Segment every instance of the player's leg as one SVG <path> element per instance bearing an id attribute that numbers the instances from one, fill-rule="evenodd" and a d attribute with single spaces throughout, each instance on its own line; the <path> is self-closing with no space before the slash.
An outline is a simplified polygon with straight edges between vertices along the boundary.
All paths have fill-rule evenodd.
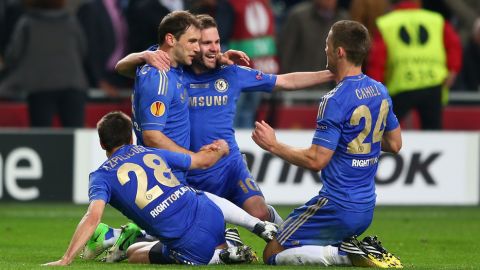
<path id="1" fill-rule="evenodd" d="M 169 244 L 170 248 L 170 256 L 178 262 L 182 264 L 205 265 L 209 263 L 217 248 L 226 248 L 224 231 L 225 229 L 225 225 L 223 215 L 220 209 L 203 193 L 199 193 L 197 196 L 198 200 L 197 205 L 197 209 L 195 214 L 196 218 L 193 222 L 194 225 L 179 239 Z"/>
<path id="2" fill-rule="evenodd" d="M 151 264 L 152 263 L 163 264 L 171 262 L 168 257 L 168 252 L 165 256 L 164 245 L 159 241 L 154 241 L 152 242 L 138 242 L 131 245 L 127 250 L 127 258 L 129 263 Z"/>
<path id="3" fill-rule="evenodd" d="M 245 211 L 261 220 L 272 222 L 280 226 L 283 220 L 273 207 L 266 204 L 263 194 L 254 179 L 247 166 L 246 157 L 243 155 L 231 161 L 233 162 L 229 166 L 228 175 L 228 179 L 225 181 L 229 181 L 230 191 L 229 199 L 237 205 L 242 207 Z"/>
<path id="4" fill-rule="evenodd" d="M 242 208 L 251 215 L 256 217 L 262 220 L 271 222 L 276 224 L 280 226 L 283 222 L 283 220 L 273 206 L 267 205 L 263 196 L 257 195 L 253 195 L 244 201 Z"/>
<path id="5" fill-rule="evenodd" d="M 399 258 L 394 255 L 386 250 L 376 236 L 366 236 L 362 241 L 358 241 L 355 237 L 353 237 L 345 241 L 340 248 L 351 249 L 353 245 L 353 250 L 357 249 L 355 254 L 361 254 L 356 256 L 356 258 L 360 262 L 356 262 L 356 266 L 362 264 L 373 265 L 374 267 L 393 268 L 404 268 Z"/>
<path id="6" fill-rule="evenodd" d="M 107 252 L 106 258 L 106 262 L 118 262 L 123 260 L 127 258 L 127 251 L 128 247 L 135 243 L 138 237 L 144 237 L 140 229 L 136 224 L 132 223 L 128 223 L 121 227 L 121 233 L 118 238 L 113 245 Z"/>
<path id="7" fill-rule="evenodd" d="M 345 255 L 341 255 L 339 252 L 338 247 L 330 246 L 321 246 L 307 245 L 285 249 L 275 240 L 268 244 L 269 247 L 264 250 L 264 257 L 269 259 L 267 259 L 266 263 L 272 265 L 306 265 L 329 266 L 351 265 L 350 259 Z"/>
<path id="8" fill-rule="evenodd" d="M 121 229 L 117 229 L 110 227 L 106 224 L 100 223 L 97 227 L 93 235 L 87 242 L 80 256 L 83 259 L 89 260 L 94 259 L 102 253 L 109 248 L 114 245 L 115 242 L 118 238 L 121 233 Z"/>
<path id="9" fill-rule="evenodd" d="M 277 242 L 269 243 L 265 249 L 264 254 L 264 262 L 271 264 L 292 264 L 296 265 L 307 264 L 330 265 L 348 265 L 350 262 L 345 252 L 339 250 L 337 247 L 342 241 L 352 235 L 359 234 L 363 232 L 369 225 L 373 216 L 373 210 L 363 213 L 359 213 L 346 211 L 335 203 L 331 202 L 326 198 L 319 196 L 314 196 L 309 202 L 293 211 L 281 227 L 277 235 Z"/>
<path id="10" fill-rule="evenodd" d="M 228 200 L 208 192 L 204 192 L 211 201 L 212 201 L 219 207 L 223 214 L 225 221 L 232 224 L 243 227 L 253 232 L 262 238 L 266 241 L 270 241 L 276 233 L 277 229 L 273 224 L 266 223 L 255 217 L 254 217 Z"/>
<path id="11" fill-rule="evenodd" d="M 254 251 L 248 246 L 244 244 L 240 237 L 238 230 L 235 228 L 227 228 L 225 231 L 226 247 L 220 248 L 218 246 L 209 264 L 232 264 L 247 263 L 258 260 L 256 255 Z"/>

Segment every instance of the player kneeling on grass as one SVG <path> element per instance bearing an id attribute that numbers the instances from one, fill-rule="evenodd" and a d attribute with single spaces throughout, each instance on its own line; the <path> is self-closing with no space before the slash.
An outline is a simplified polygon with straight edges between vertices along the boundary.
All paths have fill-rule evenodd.
<path id="1" fill-rule="evenodd" d="M 143 262 L 174 264 L 204 265 L 215 259 L 212 255 L 221 253 L 215 251 L 227 248 L 224 233 L 224 218 L 219 208 L 202 193 L 180 183 L 171 172 L 172 169 L 183 170 L 194 168 L 207 168 L 229 153 L 228 145 L 222 140 L 216 141 L 198 153 L 186 154 L 132 145 L 132 123 L 128 116 L 120 112 L 113 112 L 104 116 L 97 125 L 101 146 L 106 152 L 108 160 L 101 165 L 99 169 L 90 174 L 89 191 L 90 204 L 86 213 L 80 222 L 63 257 L 46 265 L 69 265 L 94 233 L 101 220 L 106 203 L 110 203 L 115 208 L 144 229 L 149 234 L 161 240 L 142 247 Z M 135 256 L 135 250 L 131 253 L 133 261 L 141 259 Z"/>
<path id="2" fill-rule="evenodd" d="M 327 67 L 334 75 L 337 86 L 323 97 L 319 107 L 315 133 L 310 147 L 306 148 L 293 147 L 277 141 L 274 130 L 264 121 L 255 123 L 256 127 L 252 134 L 253 140 L 265 150 L 295 165 L 308 169 L 321 172 L 323 186 L 319 193 L 302 206 L 294 210 L 280 227 L 276 238 L 267 244 L 263 256 L 266 263 L 274 265 L 286 265 L 313 264 L 326 266 L 333 265 L 347 265 L 384 268 L 402 268 L 400 260 L 385 250 L 375 237 L 367 237 L 360 242 L 354 237 L 363 233 L 372 222 L 376 199 L 374 177 L 376 173 L 381 151 L 396 153 L 400 150 L 402 143 L 400 127 L 397 119 L 393 112 L 391 99 L 385 86 L 363 74 L 361 65 L 369 51 L 370 43 L 368 30 L 358 22 L 350 21 L 339 21 L 332 26 L 326 40 Z"/>

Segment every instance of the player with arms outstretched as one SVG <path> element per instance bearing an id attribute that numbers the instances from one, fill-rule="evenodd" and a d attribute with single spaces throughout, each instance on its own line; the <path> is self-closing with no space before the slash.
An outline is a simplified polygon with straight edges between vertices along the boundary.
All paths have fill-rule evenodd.
<path id="1" fill-rule="evenodd" d="M 170 58 L 170 69 L 166 72 L 147 64 L 140 66 L 136 69 L 135 85 L 132 97 L 133 119 L 133 124 L 138 144 L 182 153 L 194 153 L 188 150 L 190 143 L 190 127 L 188 111 L 188 94 L 184 85 L 185 75 L 184 68 L 192 63 L 193 59 L 199 51 L 200 25 L 196 17 L 185 11 L 177 11 L 169 14 L 163 19 L 158 28 L 159 44 L 155 51 L 166 53 Z M 138 234 L 139 228 L 133 224 L 126 226 L 120 233 L 104 224 L 101 224 L 96 232 L 102 237 L 92 239 L 86 247 L 83 258 L 88 259 L 93 259 L 106 248 L 110 248 L 106 261 L 118 261 L 124 258 L 124 252 L 129 245 L 135 241 L 133 235 Z M 277 228 L 251 216 L 228 201 L 212 194 L 207 194 L 221 209 L 227 222 L 242 226 L 267 239 L 271 238 L 271 234 L 275 232 Z M 186 171 L 174 169 L 173 172 L 180 182 L 185 183 L 185 177 Z M 132 241 L 122 241 L 131 237 Z"/>
<path id="2" fill-rule="evenodd" d="M 236 102 L 242 92 L 262 91 L 268 93 L 279 90 L 290 90 L 301 89 L 332 80 L 332 74 L 328 71 L 291 73 L 279 75 L 265 74 L 260 71 L 237 65 L 218 65 L 217 58 L 220 53 L 220 40 L 215 20 L 210 15 L 196 15 L 201 24 L 200 52 L 196 57 L 191 67 L 185 68 L 184 81 L 189 97 L 189 104 L 191 143 L 189 149 L 196 152 L 202 147 L 202 143 L 213 138 L 224 138 L 228 143 L 232 153 L 213 167 L 207 170 L 193 170 L 188 173 L 187 182 L 192 186 L 198 189 L 210 192 L 222 197 L 226 198 L 256 217 L 279 224 L 283 221 L 274 208 L 266 204 L 262 193 L 250 172 L 236 142 L 233 125 L 236 109 Z M 128 55 L 117 64 L 116 70 L 125 76 L 132 76 L 132 70 L 144 61 L 161 69 L 162 58 L 160 54 L 150 51 Z M 240 54 L 241 59 L 249 60 L 247 56 Z"/>
<path id="3" fill-rule="evenodd" d="M 276 239 L 267 244 L 264 253 L 264 261 L 270 264 L 299 264 L 344 265 L 385 267 L 401 267 L 400 261 L 382 248 L 376 239 L 368 237 L 361 242 L 354 237 L 362 234 L 369 226 L 372 221 L 376 198 L 374 177 L 376 173 L 381 150 L 396 153 L 400 150 L 402 144 L 400 127 L 397 119 L 393 112 L 391 99 L 385 86 L 362 73 L 361 65 L 368 53 L 370 45 L 369 33 L 362 24 L 352 21 L 339 21 L 332 26 L 326 41 L 327 67 L 335 76 L 337 86 L 323 97 L 319 106 L 316 130 L 310 147 L 303 149 L 292 147 L 277 141 L 274 130 L 264 121 L 256 122 L 256 127 L 252 134 L 252 138 L 259 146 L 277 156 L 297 166 L 321 172 L 323 186 L 319 193 L 304 205 L 294 210 L 280 228 Z"/>

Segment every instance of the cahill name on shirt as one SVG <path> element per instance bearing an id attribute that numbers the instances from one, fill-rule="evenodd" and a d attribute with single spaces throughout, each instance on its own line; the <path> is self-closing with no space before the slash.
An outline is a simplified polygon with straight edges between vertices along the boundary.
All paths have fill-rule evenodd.
<path id="1" fill-rule="evenodd" d="M 369 86 L 355 90 L 356 97 L 361 100 L 362 99 L 369 98 L 381 95 L 381 94 L 376 85 L 371 85 L 373 86 Z"/>

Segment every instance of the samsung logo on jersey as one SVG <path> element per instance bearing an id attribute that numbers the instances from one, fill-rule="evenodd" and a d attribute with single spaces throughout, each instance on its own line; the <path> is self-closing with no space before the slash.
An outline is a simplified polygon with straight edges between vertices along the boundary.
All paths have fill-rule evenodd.
<path id="1" fill-rule="evenodd" d="M 352 162 L 352 167 L 366 167 L 374 165 L 378 163 L 378 157 L 374 157 L 376 158 L 366 159 L 353 159 Z"/>
<path id="2" fill-rule="evenodd" d="M 209 83 L 199 84 L 195 84 L 191 83 L 193 84 L 189 84 L 189 88 L 192 89 L 206 89 L 210 87 L 210 84 Z"/>
<path id="3" fill-rule="evenodd" d="M 208 96 L 190 97 L 190 107 L 202 107 L 219 106 L 223 106 L 227 105 L 228 101 L 228 96 L 226 95 L 222 95 L 224 96 Z"/>
<path id="4" fill-rule="evenodd" d="M 376 85 L 372 85 L 374 86 L 368 86 L 364 88 L 356 89 L 355 91 L 357 98 L 361 100 L 362 99 L 369 98 L 381 95 L 381 94 Z"/>

